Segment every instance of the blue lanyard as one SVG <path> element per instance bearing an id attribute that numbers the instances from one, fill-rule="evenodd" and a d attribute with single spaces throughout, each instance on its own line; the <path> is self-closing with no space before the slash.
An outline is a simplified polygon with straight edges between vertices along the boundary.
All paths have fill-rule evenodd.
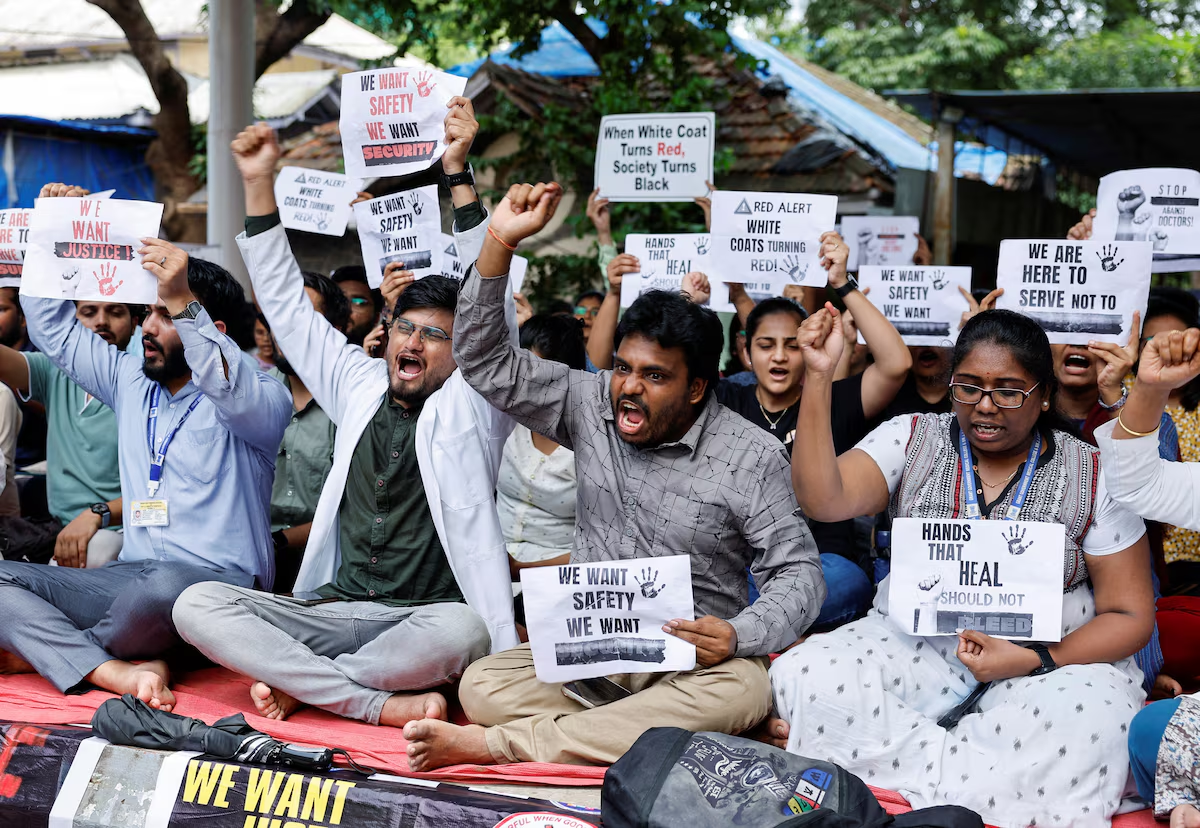
<path id="1" fill-rule="evenodd" d="M 1034 438 L 1016 491 L 1003 519 L 1013 521 L 1018 520 L 1036 472 L 1042 445 L 1041 433 L 1035 430 Z M 959 451 L 966 505 L 966 519 L 982 519 L 976 489 L 973 455 L 965 433 L 959 429 Z"/>
<path id="2" fill-rule="evenodd" d="M 191 414 L 204 398 L 204 394 L 197 394 L 185 412 L 165 438 L 159 450 L 155 453 L 155 442 L 161 387 L 157 384 L 152 388 L 147 428 L 147 436 L 151 459 L 149 472 L 148 491 L 150 498 L 155 496 L 161 483 L 162 473 L 168 450 L 173 439 Z"/>

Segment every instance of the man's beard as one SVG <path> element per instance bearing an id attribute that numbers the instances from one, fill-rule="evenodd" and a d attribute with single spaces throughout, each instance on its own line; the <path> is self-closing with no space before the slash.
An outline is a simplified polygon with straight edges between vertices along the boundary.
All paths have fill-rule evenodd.
<path id="1" fill-rule="evenodd" d="M 641 408 L 646 418 L 646 425 L 641 435 L 628 435 L 618 429 L 618 437 L 630 445 L 646 448 L 651 448 L 673 440 L 679 440 L 695 420 L 695 406 L 686 399 L 676 400 L 663 403 L 652 412 L 640 396 L 630 396 L 622 394 L 616 398 L 613 404 L 614 418 L 621 418 L 620 402 L 628 400 Z"/>
<path id="2" fill-rule="evenodd" d="M 147 335 L 143 337 L 143 343 L 150 342 L 158 351 L 157 357 L 162 363 L 151 364 L 148 358 L 144 358 L 143 367 L 143 374 L 154 382 L 165 383 L 188 374 L 191 370 L 186 360 L 183 348 L 168 351 L 154 338 Z"/>

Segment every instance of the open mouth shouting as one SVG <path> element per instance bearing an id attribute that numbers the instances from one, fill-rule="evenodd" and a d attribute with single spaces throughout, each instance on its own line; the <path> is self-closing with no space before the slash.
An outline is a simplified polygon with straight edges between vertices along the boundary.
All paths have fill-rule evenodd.
<path id="1" fill-rule="evenodd" d="M 919 350 L 916 356 L 916 360 L 919 366 L 926 368 L 932 368 L 938 365 L 941 358 L 939 353 L 932 348 L 927 347 Z"/>
<path id="2" fill-rule="evenodd" d="M 625 435 L 636 436 L 645 426 L 647 419 L 647 414 L 643 408 L 627 398 L 623 398 L 618 402 L 617 424 L 620 431 Z"/>
<path id="3" fill-rule="evenodd" d="M 397 366 L 396 373 L 397 377 L 400 381 L 407 382 L 419 379 L 425 370 L 425 364 L 423 359 L 416 355 L 411 353 L 401 353 L 397 358 Z"/>
<path id="4" fill-rule="evenodd" d="M 1092 363 L 1090 358 L 1087 354 L 1078 352 L 1068 352 L 1065 356 L 1063 362 L 1064 373 L 1079 375 L 1087 373 L 1092 368 Z"/>

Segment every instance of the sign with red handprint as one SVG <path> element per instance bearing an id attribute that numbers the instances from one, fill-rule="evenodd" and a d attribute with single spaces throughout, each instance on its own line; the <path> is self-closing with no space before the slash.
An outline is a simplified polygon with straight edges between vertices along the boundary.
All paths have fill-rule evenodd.
<path id="1" fill-rule="evenodd" d="M 142 246 L 141 238 L 158 236 L 164 206 L 158 203 L 94 198 L 39 198 L 32 212 L 21 282 L 21 294 L 41 297 L 141 304 L 153 304 L 157 298 L 157 279 L 143 268 L 141 257 L 137 252 Z"/>
<path id="2" fill-rule="evenodd" d="M 389 67 L 342 75 L 342 103 L 340 124 L 346 173 L 360 178 L 412 174 L 426 169 L 444 154 L 446 105 L 451 98 L 462 95 L 467 79 L 430 69 L 414 69 L 402 67 Z"/>
<path id="3" fill-rule="evenodd" d="M 1200 171 L 1170 168 L 1147 168 L 1111 173 L 1101 179 L 1097 197 L 1097 211 L 1093 227 L 1093 240 L 1109 242 L 1136 241 L 1149 242 L 1154 252 L 1154 272 L 1177 272 L 1195 269 L 1200 258 Z"/>

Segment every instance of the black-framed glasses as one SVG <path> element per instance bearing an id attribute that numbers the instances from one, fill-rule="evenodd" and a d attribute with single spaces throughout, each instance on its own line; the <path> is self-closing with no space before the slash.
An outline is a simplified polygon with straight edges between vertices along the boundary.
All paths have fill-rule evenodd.
<path id="1" fill-rule="evenodd" d="M 967 405 L 976 405 L 981 402 L 984 396 L 988 396 L 996 407 L 1004 409 L 1017 409 L 1022 407 L 1027 399 L 1040 385 L 1040 381 L 1027 390 L 1007 388 L 986 389 L 966 383 L 950 383 L 951 398 L 956 402 Z"/>
<path id="2" fill-rule="evenodd" d="M 451 341 L 451 336 L 440 328 L 429 326 L 417 326 L 402 317 L 396 317 L 392 322 L 392 329 L 399 334 L 402 338 L 407 339 L 412 336 L 414 332 L 420 331 L 420 342 L 425 343 L 431 342 L 438 343 L 446 343 Z"/>
<path id="3" fill-rule="evenodd" d="M 350 304 L 359 307 L 364 306 L 369 304 L 373 304 L 373 302 L 370 298 L 364 297 L 351 297 L 349 300 Z"/>

